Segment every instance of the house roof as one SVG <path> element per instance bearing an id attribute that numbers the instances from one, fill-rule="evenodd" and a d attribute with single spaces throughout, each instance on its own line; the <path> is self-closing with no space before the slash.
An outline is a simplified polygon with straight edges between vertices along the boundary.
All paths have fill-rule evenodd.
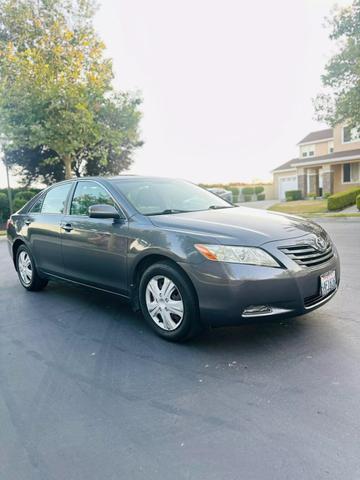
<path id="1" fill-rule="evenodd" d="M 288 170 L 293 168 L 293 164 L 301 160 L 302 159 L 296 158 L 294 158 L 282 164 L 276 168 L 272 170 L 274 172 L 284 170 Z"/>
<path id="2" fill-rule="evenodd" d="M 314 164 L 316 165 L 322 162 L 327 162 L 332 160 L 347 159 L 351 159 L 352 157 L 356 157 L 360 158 L 360 148 L 356 149 L 336 152 L 320 156 L 303 158 L 295 158 L 284 163 L 279 166 L 273 170 L 273 172 L 287 170 L 294 168 L 298 165 L 310 165 Z"/>
<path id="3" fill-rule="evenodd" d="M 298 145 L 304 143 L 315 142 L 328 139 L 333 137 L 333 129 L 331 128 L 327 128 L 329 129 L 325 129 L 311 132 L 307 135 L 299 142 L 298 141 Z"/>

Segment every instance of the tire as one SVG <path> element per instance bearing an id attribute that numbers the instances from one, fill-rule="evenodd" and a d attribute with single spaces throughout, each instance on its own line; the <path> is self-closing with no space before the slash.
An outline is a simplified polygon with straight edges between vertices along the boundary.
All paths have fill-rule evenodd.
<path id="1" fill-rule="evenodd" d="M 28 291 L 39 291 L 46 287 L 48 280 L 44 278 L 40 277 L 37 271 L 33 257 L 29 249 L 25 245 L 21 245 L 18 249 L 16 255 L 16 268 L 21 285 Z"/>
<path id="2" fill-rule="evenodd" d="M 139 302 L 142 313 L 144 317 L 153 330 L 161 337 L 167 340 L 175 342 L 179 342 L 187 340 L 199 334 L 203 328 L 200 321 L 198 302 L 194 288 L 190 281 L 180 269 L 170 263 L 164 262 L 159 262 L 148 267 L 144 272 L 140 280 L 139 289 Z"/>

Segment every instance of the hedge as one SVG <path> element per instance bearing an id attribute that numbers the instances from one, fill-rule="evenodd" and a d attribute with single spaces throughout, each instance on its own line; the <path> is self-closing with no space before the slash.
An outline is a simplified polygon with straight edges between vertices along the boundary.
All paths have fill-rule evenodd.
<path id="1" fill-rule="evenodd" d="M 258 201 L 265 200 L 265 194 L 260 193 L 260 194 L 257 195 L 257 199 Z"/>
<path id="2" fill-rule="evenodd" d="M 301 200 L 302 198 L 302 194 L 301 190 L 288 190 L 290 191 L 286 191 L 285 194 L 286 201 L 290 201 Z"/>
<path id="3" fill-rule="evenodd" d="M 249 194 L 245 194 L 244 196 L 244 200 L 245 202 L 249 202 L 252 201 L 252 193 L 251 195 Z"/>
<path id="4" fill-rule="evenodd" d="M 264 191 L 264 187 L 262 186 L 255 186 L 254 190 L 256 195 L 262 194 Z"/>
<path id="5" fill-rule="evenodd" d="M 356 204 L 359 211 L 360 211 L 360 194 L 359 194 L 356 199 Z"/>
<path id="6" fill-rule="evenodd" d="M 339 210 L 344 208 L 355 204 L 357 200 L 357 197 L 360 193 L 360 187 L 354 187 L 345 191 L 337 193 L 328 197 L 327 202 L 328 210 L 330 211 Z"/>
<path id="7" fill-rule="evenodd" d="M 245 187 L 243 188 L 242 189 L 242 193 L 244 196 L 244 197 L 248 196 L 252 196 L 254 193 L 254 187 Z"/>

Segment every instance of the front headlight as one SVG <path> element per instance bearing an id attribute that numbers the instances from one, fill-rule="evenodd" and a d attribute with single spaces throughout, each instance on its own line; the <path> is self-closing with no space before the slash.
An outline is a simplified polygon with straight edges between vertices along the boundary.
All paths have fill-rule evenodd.
<path id="1" fill-rule="evenodd" d="M 194 244 L 195 247 L 199 253 L 209 260 L 230 263 L 236 263 L 274 267 L 280 267 L 279 263 L 270 255 L 262 249 L 254 247 L 231 246 L 202 244 Z"/>

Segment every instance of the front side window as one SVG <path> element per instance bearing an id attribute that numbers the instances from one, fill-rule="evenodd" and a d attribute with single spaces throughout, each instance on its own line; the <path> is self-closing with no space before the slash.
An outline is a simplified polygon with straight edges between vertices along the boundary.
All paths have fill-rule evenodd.
<path id="1" fill-rule="evenodd" d="M 115 204 L 110 195 L 103 187 L 95 182 L 89 181 L 82 181 L 77 184 L 74 195 L 72 201 L 70 212 L 71 215 L 83 215 L 88 216 L 88 211 L 90 206 L 94 205 L 103 204 L 111 205 L 116 208 Z"/>
<path id="2" fill-rule="evenodd" d="M 41 209 L 41 213 L 58 214 L 63 214 L 65 208 L 67 197 L 72 185 L 71 183 L 66 183 L 52 188 L 46 193 L 42 205 Z"/>
<path id="3" fill-rule="evenodd" d="M 354 127 L 350 126 L 346 126 L 344 127 L 343 128 L 343 143 L 348 143 L 360 141 L 360 127 L 358 126 Z"/>
<path id="4" fill-rule="evenodd" d="M 351 163 L 343 164 L 343 183 L 360 183 L 360 162 L 356 162 L 358 163 Z"/>
<path id="5" fill-rule="evenodd" d="M 135 179 L 127 180 L 112 180 L 114 185 L 141 214 L 150 215 L 168 214 L 204 210 L 222 208 L 230 208 L 233 206 L 216 195 L 208 191 L 186 181 L 166 179 Z"/>

